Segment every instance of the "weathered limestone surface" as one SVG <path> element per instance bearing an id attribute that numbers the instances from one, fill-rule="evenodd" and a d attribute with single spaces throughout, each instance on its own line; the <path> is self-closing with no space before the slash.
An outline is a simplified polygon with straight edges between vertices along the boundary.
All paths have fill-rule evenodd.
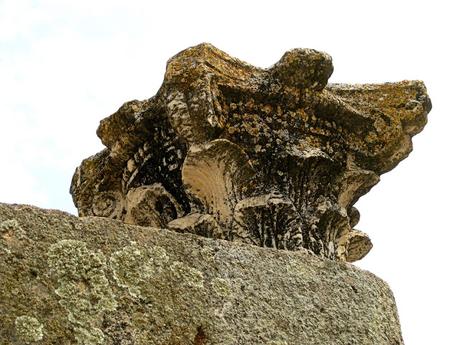
<path id="1" fill-rule="evenodd" d="M 125 224 L 119 221 L 97 217 L 78 218 L 59 211 L 44 210 L 29 206 L 0 204 L 0 344 L 115 344 L 120 345 L 143 344 L 184 345 L 224 344 L 319 345 L 397 345 L 402 343 L 398 319 L 393 297 L 387 285 L 380 279 L 347 263 L 320 258 L 305 251 L 285 251 L 179 233 L 167 230 Z M 191 215 L 189 223 L 198 222 L 204 230 L 212 221 Z"/>
<path id="2" fill-rule="evenodd" d="M 168 61 L 163 84 L 157 94 L 148 100 L 126 102 L 116 113 L 101 121 L 97 133 L 106 149 L 84 161 L 76 171 L 72 182 L 71 193 L 81 216 L 99 216 L 118 219 L 131 224 L 162 227 L 266 247 L 294 250 L 304 249 L 321 257 L 350 262 L 363 258 L 372 247 L 369 236 L 354 228 L 359 220 L 359 212 L 353 205 L 378 182 L 380 175 L 393 168 L 412 151 L 411 137 L 423 130 L 431 104 L 422 81 L 359 85 L 327 84 L 333 70 L 332 59 L 328 54 L 309 49 L 294 49 L 285 53 L 273 67 L 266 69 L 257 68 L 230 56 L 209 44 L 202 44 L 180 52 Z"/>

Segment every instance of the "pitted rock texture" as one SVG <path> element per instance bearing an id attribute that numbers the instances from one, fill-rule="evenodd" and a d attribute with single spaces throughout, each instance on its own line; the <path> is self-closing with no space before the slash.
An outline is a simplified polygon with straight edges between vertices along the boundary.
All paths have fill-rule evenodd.
<path id="1" fill-rule="evenodd" d="M 162 345 L 217 345 L 317 345 L 403 345 L 394 299 L 387 285 L 377 277 L 348 263 L 321 258 L 304 251 L 277 250 L 148 227 L 128 225 L 118 221 L 97 217 L 78 218 L 60 211 L 44 210 L 29 206 L 0 204 L 0 344 L 22 345 L 27 344 L 49 345 L 53 344 Z"/>
<path id="2" fill-rule="evenodd" d="M 168 61 L 163 84 L 157 94 L 148 100 L 126 102 L 116 113 L 101 121 L 97 133 L 106 147 L 103 151 L 84 160 L 73 176 L 71 192 L 80 215 L 109 217 L 132 224 L 180 229 L 212 237 L 289 250 L 305 249 L 321 257 L 352 262 L 365 256 L 372 246 L 369 236 L 354 228 L 359 220 L 359 212 L 353 205 L 379 181 L 379 176 L 394 167 L 412 151 L 411 137 L 423 129 L 431 106 L 424 84 L 419 81 L 405 81 L 394 83 L 357 85 L 327 84 L 333 69 L 331 56 L 311 49 L 295 49 L 287 52 L 273 67 L 266 69 L 257 68 L 232 57 L 209 44 L 201 44 L 181 52 Z"/>

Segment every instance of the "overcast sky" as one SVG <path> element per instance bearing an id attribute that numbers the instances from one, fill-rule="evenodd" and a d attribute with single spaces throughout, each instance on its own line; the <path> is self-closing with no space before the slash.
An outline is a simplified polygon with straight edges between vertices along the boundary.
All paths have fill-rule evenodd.
<path id="1" fill-rule="evenodd" d="M 130 1 L 0 0 L 0 202 L 24 203 L 76 212 L 68 191 L 72 174 L 82 159 L 103 149 L 95 133 L 100 120 L 117 110 L 125 100 L 151 98 L 161 84 L 167 59 L 184 48 L 206 41 L 231 54 L 256 66 L 267 67 L 276 62 L 286 50 L 297 47 L 312 48 L 325 51 L 332 55 L 335 69 L 330 82 L 362 83 L 419 79 L 425 81 L 433 103 L 428 124 L 423 132 L 414 138 L 414 152 L 394 170 L 383 176 L 381 182 L 357 203 L 362 218 L 357 227 L 371 235 L 375 249 L 357 265 L 371 271 L 387 281 L 393 289 L 399 310 L 406 345 L 437 344 L 460 345 L 459 220 L 459 152 L 460 123 L 457 104 L 459 97 L 459 12 L 454 1 L 277 1 Z"/>

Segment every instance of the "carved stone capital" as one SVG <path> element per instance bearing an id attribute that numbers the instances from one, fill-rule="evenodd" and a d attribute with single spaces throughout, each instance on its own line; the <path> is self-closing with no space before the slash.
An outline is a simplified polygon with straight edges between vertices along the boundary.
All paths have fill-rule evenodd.
<path id="1" fill-rule="evenodd" d="M 334 68 L 329 54 L 310 49 L 294 49 L 285 53 L 278 62 L 268 69 L 257 68 L 230 56 L 209 44 L 201 44 L 180 52 L 168 61 L 164 81 L 157 94 L 150 99 L 125 103 L 117 112 L 102 120 L 97 132 L 106 149 L 82 162 L 72 179 L 71 193 L 81 216 L 93 215 L 114 218 L 130 223 L 168 228 L 182 232 L 194 232 L 205 236 L 245 242 L 261 246 L 292 250 L 305 249 L 317 255 L 331 259 L 353 261 L 361 259 L 373 247 L 369 237 L 354 228 L 359 220 L 359 213 L 353 205 L 378 182 L 380 175 L 392 169 L 412 151 L 411 137 L 423 130 L 431 104 L 422 81 L 405 81 L 393 83 L 353 85 L 327 83 Z"/>

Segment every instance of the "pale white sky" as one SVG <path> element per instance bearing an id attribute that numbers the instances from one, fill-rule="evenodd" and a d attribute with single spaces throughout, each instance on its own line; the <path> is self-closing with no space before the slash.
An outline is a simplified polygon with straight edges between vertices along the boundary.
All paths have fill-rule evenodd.
<path id="1" fill-rule="evenodd" d="M 102 147 L 95 133 L 100 120 L 114 112 L 125 100 L 150 98 L 161 84 L 167 59 L 184 48 L 205 41 L 256 66 L 267 67 L 277 61 L 286 50 L 297 47 L 314 48 L 332 54 L 335 70 L 330 81 L 351 83 L 397 81 L 405 79 L 420 79 L 425 81 L 433 103 L 427 128 L 414 139 L 414 152 L 394 170 L 382 177 L 382 181 L 357 204 L 362 217 L 358 228 L 368 233 L 374 242 L 374 250 L 358 265 L 375 273 L 390 284 L 396 297 L 406 345 L 459 344 L 460 304 L 459 254 L 460 230 L 458 217 L 460 126 L 458 106 L 460 12 L 455 1 L 248 1 L 130 1 L 0 0 L 0 153 L 2 160 L 0 171 L 0 201 L 29 204 L 75 212 L 68 190 L 73 172 L 82 159 L 99 151 Z"/>

